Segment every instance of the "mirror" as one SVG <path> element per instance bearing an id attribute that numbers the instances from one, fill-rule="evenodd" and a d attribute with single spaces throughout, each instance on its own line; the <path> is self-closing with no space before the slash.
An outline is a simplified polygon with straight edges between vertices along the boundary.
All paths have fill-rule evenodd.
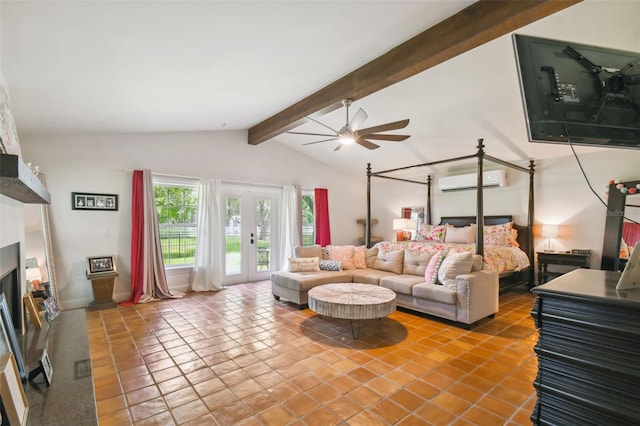
<path id="1" fill-rule="evenodd" d="M 417 224 L 417 229 L 420 229 L 420 225 L 424 222 L 424 208 L 419 206 L 413 207 L 403 207 L 401 210 L 401 218 L 415 220 Z"/>
<path id="2" fill-rule="evenodd" d="M 51 235 L 49 212 L 49 205 L 45 204 L 24 204 L 25 220 L 25 236 L 26 242 L 25 257 L 28 261 L 35 262 L 35 266 L 40 269 L 42 280 L 49 295 L 53 300 L 57 306 L 59 300 L 57 286 L 53 247 Z M 38 177 L 46 187 L 46 182 L 43 174 L 39 172 Z"/>

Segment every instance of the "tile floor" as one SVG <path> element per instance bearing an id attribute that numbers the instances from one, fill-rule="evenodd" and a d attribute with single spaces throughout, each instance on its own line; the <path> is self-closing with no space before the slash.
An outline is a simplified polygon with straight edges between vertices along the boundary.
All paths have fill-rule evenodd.
<path id="1" fill-rule="evenodd" d="M 189 293 L 183 298 L 87 313 L 90 347 L 99 425 L 333 425 L 526 425 L 535 403 L 535 393 L 532 383 L 538 365 L 532 348 L 538 336 L 529 313 L 534 298 L 525 288 L 500 296 L 500 313 L 492 320 L 484 320 L 471 331 L 400 310 L 385 319 L 364 321 L 359 339 L 352 339 L 349 321 L 319 317 L 309 309 L 301 310 L 272 298 L 269 281 L 231 286 L 219 292 Z"/>

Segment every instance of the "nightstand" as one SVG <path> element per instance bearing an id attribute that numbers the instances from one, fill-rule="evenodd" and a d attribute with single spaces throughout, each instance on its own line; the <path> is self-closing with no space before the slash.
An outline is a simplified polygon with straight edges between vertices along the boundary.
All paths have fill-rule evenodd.
<path id="1" fill-rule="evenodd" d="M 571 269 L 564 268 L 565 270 L 561 272 L 548 271 L 548 265 L 559 265 L 580 268 L 589 268 L 591 253 L 558 252 L 537 252 L 538 270 L 538 285 L 547 282 L 550 276 L 557 277 L 567 272 Z"/>

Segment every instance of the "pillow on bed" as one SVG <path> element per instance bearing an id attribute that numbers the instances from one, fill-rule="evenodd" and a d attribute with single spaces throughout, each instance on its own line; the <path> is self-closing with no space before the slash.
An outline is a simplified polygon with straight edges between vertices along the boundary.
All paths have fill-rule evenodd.
<path id="1" fill-rule="evenodd" d="M 445 239 L 444 242 L 449 243 L 454 243 L 471 244 L 475 243 L 476 225 L 472 224 L 468 226 L 462 227 L 456 227 L 452 225 L 447 224 L 446 227 Z"/>
<path id="2" fill-rule="evenodd" d="M 517 229 L 513 228 L 510 231 L 509 237 L 508 238 L 508 242 L 509 246 L 516 247 L 520 247 L 520 245 L 517 240 L 518 234 L 518 233 Z"/>
<path id="3" fill-rule="evenodd" d="M 309 272 L 320 271 L 319 262 L 319 257 L 313 257 L 311 258 L 289 258 L 289 272 Z"/>
<path id="4" fill-rule="evenodd" d="M 472 252 L 465 252 L 463 253 L 451 253 L 446 256 L 438 269 L 437 278 L 438 276 L 438 282 L 450 289 L 455 290 L 457 289 L 455 279 L 458 275 L 471 273 L 473 258 Z"/>
<path id="5" fill-rule="evenodd" d="M 508 221 L 508 223 L 495 225 L 488 225 L 484 226 L 484 244 L 491 245 L 510 246 L 509 240 L 513 223 Z"/>
<path id="6" fill-rule="evenodd" d="M 421 224 L 420 228 L 416 237 L 416 240 L 432 241 L 439 242 L 445 242 L 446 225 L 433 225 Z"/>

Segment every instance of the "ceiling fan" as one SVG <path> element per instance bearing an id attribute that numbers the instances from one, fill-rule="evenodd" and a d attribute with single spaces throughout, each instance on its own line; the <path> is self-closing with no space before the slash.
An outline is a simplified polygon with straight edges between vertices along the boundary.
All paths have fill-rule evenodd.
<path id="1" fill-rule="evenodd" d="M 308 145 L 337 140 L 341 141 L 333 151 L 339 150 L 343 145 L 348 144 L 355 143 L 371 150 L 379 148 L 379 145 L 370 141 L 369 139 L 399 142 L 405 140 L 411 136 L 407 135 L 397 135 L 379 134 L 383 132 L 405 128 L 409 124 L 409 119 L 384 124 L 363 129 L 359 128 L 368 117 L 364 110 L 360 108 L 358 110 L 351 120 L 349 120 L 349 108 L 352 102 L 350 99 L 343 99 L 342 103 L 346 110 L 346 123 L 340 130 L 336 130 L 325 124 L 315 119 L 308 116 L 304 117 L 313 121 L 330 130 L 331 134 L 299 132 L 286 132 L 290 134 L 325 137 L 326 139 L 305 143 L 302 145 Z"/>

